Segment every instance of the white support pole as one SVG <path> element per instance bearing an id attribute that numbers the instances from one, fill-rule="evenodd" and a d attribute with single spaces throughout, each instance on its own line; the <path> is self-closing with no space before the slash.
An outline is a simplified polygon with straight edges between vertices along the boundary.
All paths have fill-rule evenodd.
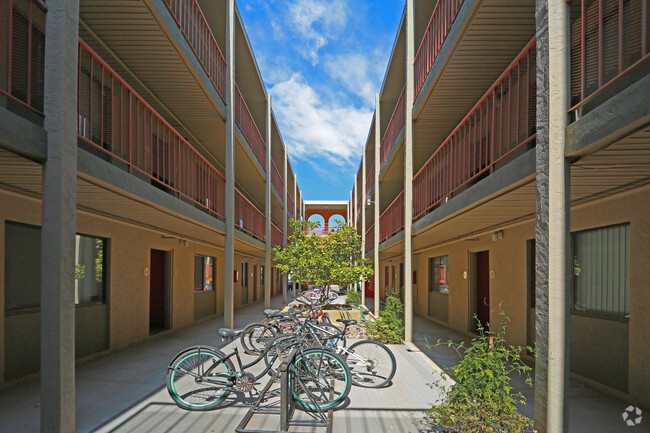
<path id="1" fill-rule="evenodd" d="M 380 226 L 380 189 L 379 174 L 381 169 L 380 160 L 380 109 L 379 94 L 375 94 L 375 170 L 374 175 L 375 179 L 374 194 L 374 198 L 375 202 L 374 207 L 374 313 L 377 317 L 380 307 L 380 264 L 379 260 Z"/>
<path id="2" fill-rule="evenodd" d="M 266 142 L 267 146 L 266 163 L 266 188 L 265 213 L 266 217 L 265 226 L 266 241 L 265 258 L 264 291 L 264 304 L 267 309 L 271 307 L 271 277 L 272 255 L 272 192 L 271 188 L 272 184 L 271 175 L 272 177 L 272 155 L 271 151 L 272 147 L 272 99 L 270 94 L 267 94 L 266 119 Z"/>
<path id="3" fill-rule="evenodd" d="M 406 109 L 405 124 L 404 187 L 404 272 L 405 276 L 404 287 L 404 302 L 405 334 L 404 338 L 406 342 L 412 342 L 413 336 L 413 313 L 412 254 L 412 210 L 413 148 L 413 120 L 412 111 L 414 95 L 414 39 L 414 0 L 407 0 L 406 7 L 406 79 L 405 102 Z"/>

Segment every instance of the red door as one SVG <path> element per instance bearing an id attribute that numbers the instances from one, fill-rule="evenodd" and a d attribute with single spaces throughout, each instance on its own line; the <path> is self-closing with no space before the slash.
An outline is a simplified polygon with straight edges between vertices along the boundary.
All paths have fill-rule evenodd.
<path id="1" fill-rule="evenodd" d="M 483 327 L 488 330 L 490 315 L 489 292 L 489 283 L 490 279 L 489 272 L 489 251 L 481 251 L 476 254 L 476 278 L 476 293 L 477 297 L 476 302 L 478 319 Z"/>
<path id="2" fill-rule="evenodd" d="M 153 332 L 164 329 L 165 297 L 165 266 L 166 252 L 152 249 L 150 259 L 150 309 L 149 313 L 150 321 L 150 331 Z"/>

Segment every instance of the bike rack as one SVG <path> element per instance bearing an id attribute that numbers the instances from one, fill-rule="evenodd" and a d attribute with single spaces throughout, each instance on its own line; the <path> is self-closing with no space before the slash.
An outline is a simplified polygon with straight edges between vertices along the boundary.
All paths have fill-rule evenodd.
<path id="1" fill-rule="evenodd" d="M 289 385 L 288 375 L 289 375 L 290 362 L 294 357 L 296 353 L 295 347 L 283 361 L 278 369 L 266 385 L 253 405 L 235 430 L 236 433 L 287 433 L 291 427 L 299 427 L 324 428 L 326 433 L 332 433 L 332 429 L 333 409 L 324 412 L 319 409 L 315 412 L 301 412 L 311 417 L 313 419 L 293 419 L 296 411 L 296 407 L 294 397 Z M 258 414 L 263 415 L 279 415 L 280 419 L 280 430 L 245 429 L 253 417 Z M 280 378 L 279 401 L 277 399 L 277 393 L 270 392 L 272 386 L 276 381 L 278 377 Z M 266 399 L 267 393 L 276 394 Z M 292 433 L 302 433 L 296 430 L 292 430 Z M 300 382 L 298 386 L 304 386 Z"/>

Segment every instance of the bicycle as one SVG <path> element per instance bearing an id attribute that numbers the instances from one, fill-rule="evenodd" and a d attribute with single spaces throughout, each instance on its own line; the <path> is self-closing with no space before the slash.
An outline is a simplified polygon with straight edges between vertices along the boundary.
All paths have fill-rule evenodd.
<path id="1" fill-rule="evenodd" d="M 275 354 L 270 360 L 265 356 L 274 346 L 270 340 L 263 354 L 247 364 L 243 364 L 234 340 L 242 334 L 244 330 L 220 329 L 219 333 L 224 341 L 233 341 L 233 351 L 226 355 L 217 348 L 209 346 L 195 346 L 181 350 L 168 365 L 166 377 L 166 387 L 176 405 L 184 409 L 194 411 L 205 411 L 215 409 L 222 405 L 231 392 L 257 391 L 255 387 L 258 380 L 268 373 L 276 359 Z M 344 360 L 333 352 L 322 348 L 304 348 L 299 338 L 294 337 L 293 341 L 283 341 L 287 346 L 295 349 L 293 358 L 289 363 L 289 374 L 290 388 L 297 407 L 307 411 L 325 411 L 336 407 L 346 399 L 351 387 L 350 371 Z M 267 363 L 266 368 L 258 376 L 246 371 L 264 359 Z M 232 356 L 237 359 L 238 369 L 231 360 Z"/>

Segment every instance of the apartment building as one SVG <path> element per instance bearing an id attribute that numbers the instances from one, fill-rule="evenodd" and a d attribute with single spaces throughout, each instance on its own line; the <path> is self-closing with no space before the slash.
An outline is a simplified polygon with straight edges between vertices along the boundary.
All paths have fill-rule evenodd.
<path id="1" fill-rule="evenodd" d="M 42 372 L 43 386 L 55 394 L 69 384 L 75 361 L 141 343 L 157 333 L 181 328 L 219 314 L 230 324 L 237 309 L 253 302 L 270 302 L 270 294 L 286 293 L 286 279 L 273 266 L 271 247 L 286 242 L 288 217 L 301 218 L 303 199 L 235 1 L 179 0 L 110 1 L 0 0 L 0 312 L 0 390 Z"/>
<path id="2" fill-rule="evenodd" d="M 406 302 L 406 340 L 411 339 L 413 314 L 469 334 L 477 333 L 477 318 L 483 325 L 498 322 L 500 307 L 510 319 L 507 340 L 521 346 L 537 344 L 542 355 L 536 359 L 536 422 L 545 432 L 547 403 L 549 424 L 552 412 L 565 421 L 562 392 L 566 392 L 568 374 L 646 408 L 650 406 L 650 320 L 646 270 L 650 265 L 650 100 L 648 2 L 608 0 L 541 1 L 459 0 L 407 0 L 389 61 L 350 200 L 353 222 L 365 240 L 364 253 L 374 260 L 375 307 L 388 292 L 401 297 Z"/>

